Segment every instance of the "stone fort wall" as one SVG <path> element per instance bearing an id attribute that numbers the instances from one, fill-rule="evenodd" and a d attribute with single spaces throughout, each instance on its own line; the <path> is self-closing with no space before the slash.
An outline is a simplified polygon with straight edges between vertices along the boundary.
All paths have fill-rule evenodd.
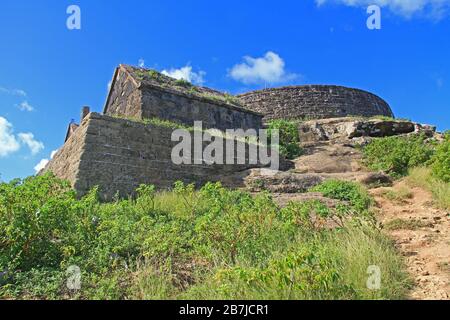
<path id="1" fill-rule="evenodd" d="M 246 108 L 264 114 L 264 120 L 279 119 L 300 119 L 309 118 L 313 119 L 343 117 L 351 115 L 368 117 L 380 115 L 392 117 L 393 113 L 391 109 L 387 103 L 376 95 L 362 90 L 343 87 L 339 86 L 319 85 L 309 85 L 307 86 L 295 86 L 261 90 L 247 93 L 238 96 Z"/>
<path id="2" fill-rule="evenodd" d="M 198 186 L 210 181 L 219 181 L 226 175 L 259 166 L 246 164 L 220 165 L 195 164 L 187 165 L 174 165 L 171 159 L 172 148 L 179 142 L 171 142 L 172 128 L 150 125 L 91 112 L 83 120 L 79 127 L 68 139 L 62 148 L 49 163 L 43 172 L 50 171 L 59 177 L 70 181 L 72 185 L 80 196 L 85 194 L 96 185 L 100 186 L 100 193 L 105 200 L 111 199 L 118 191 L 121 196 L 132 195 L 140 184 L 152 184 L 161 189 L 172 187 L 175 180 L 179 180 L 189 183 L 195 182 Z"/>
<path id="3" fill-rule="evenodd" d="M 201 87 L 177 85 L 177 81 L 161 74 L 144 69 L 139 69 L 128 66 L 120 66 L 115 73 L 110 92 L 104 110 L 104 114 L 140 119 L 148 119 L 157 118 L 172 121 L 192 127 L 195 121 L 202 121 L 205 128 L 216 128 L 221 130 L 241 128 L 246 129 L 258 129 L 262 127 L 262 115 L 257 113 L 226 102 L 226 95 L 213 90 Z"/>

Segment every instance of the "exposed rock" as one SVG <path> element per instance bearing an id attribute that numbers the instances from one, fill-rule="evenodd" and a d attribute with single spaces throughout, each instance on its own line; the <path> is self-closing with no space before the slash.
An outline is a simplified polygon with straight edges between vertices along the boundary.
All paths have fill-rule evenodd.
<path id="1" fill-rule="evenodd" d="M 379 172 L 380 173 L 369 173 L 357 179 L 360 183 L 369 187 L 378 187 L 382 186 L 387 187 L 392 186 L 393 182 L 391 178 L 387 175 L 383 173 Z"/>
<path id="2" fill-rule="evenodd" d="M 361 121 L 355 122 L 355 130 L 349 134 L 348 138 L 360 137 L 364 136 L 375 137 L 384 137 L 403 134 L 407 134 L 415 131 L 415 124 L 411 122 L 407 121 L 400 121 L 378 120 L 371 120 L 367 121 Z"/>
<path id="3" fill-rule="evenodd" d="M 245 178 L 245 184 L 248 189 L 255 192 L 259 191 L 266 190 L 276 193 L 298 193 L 305 192 L 311 188 L 321 183 L 323 180 L 319 175 L 307 174 L 298 174 L 290 172 L 271 172 L 266 169 L 252 169 L 250 175 Z"/>
<path id="4" fill-rule="evenodd" d="M 338 204 L 342 204 L 343 202 L 335 199 L 331 199 L 323 196 L 322 193 L 312 192 L 296 194 L 273 194 L 273 198 L 276 203 L 281 207 L 285 207 L 288 203 L 293 201 L 302 202 L 313 200 L 318 200 L 330 208 L 336 208 Z"/>
<path id="5" fill-rule="evenodd" d="M 298 173 L 331 173 L 354 172 L 360 171 L 361 167 L 359 163 L 362 157 L 361 153 L 353 148 L 352 147 L 340 144 L 327 144 L 323 143 L 321 144 L 317 144 L 305 148 L 305 155 L 296 159 L 295 162 L 295 171 Z"/>
<path id="6" fill-rule="evenodd" d="M 303 122 L 299 124 L 299 129 L 300 139 L 305 145 L 322 141 L 333 141 L 344 142 L 355 138 L 380 137 L 399 135 L 404 135 L 414 133 L 423 133 L 430 137 L 432 137 L 436 131 L 435 127 L 427 125 L 422 125 L 406 120 L 389 120 L 366 118 L 350 118 L 338 118 L 314 120 Z M 365 140 L 363 143 L 368 142 Z"/>

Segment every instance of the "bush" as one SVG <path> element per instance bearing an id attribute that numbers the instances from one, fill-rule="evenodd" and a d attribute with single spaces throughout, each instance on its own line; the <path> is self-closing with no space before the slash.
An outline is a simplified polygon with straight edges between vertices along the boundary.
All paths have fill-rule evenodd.
<path id="1" fill-rule="evenodd" d="M 369 209 L 373 202 L 372 198 L 368 194 L 366 190 L 359 184 L 347 181 L 333 180 L 327 180 L 321 184 L 311 189 L 311 191 L 320 192 L 326 197 L 343 201 L 347 201 L 354 210 L 359 213 L 365 213 Z"/>
<path id="2" fill-rule="evenodd" d="M 284 120 L 274 120 L 268 123 L 268 136 L 272 138 L 273 132 L 275 129 L 279 130 L 279 151 L 281 155 L 288 159 L 294 159 L 298 157 L 302 154 L 302 149 L 299 144 L 300 142 L 299 134 L 297 125 L 295 122 Z"/>
<path id="3" fill-rule="evenodd" d="M 437 146 L 436 152 L 431 160 L 431 164 L 432 172 L 435 177 L 440 179 L 445 182 L 450 182 L 450 133 L 445 135 L 445 140 Z"/>
<path id="4" fill-rule="evenodd" d="M 267 192 L 253 196 L 245 192 L 223 188 L 219 183 L 208 183 L 197 192 L 193 186 L 177 182 L 173 191 L 157 192 L 153 186 L 142 185 L 137 190 L 137 199 L 118 199 L 110 203 L 100 203 L 96 187 L 82 199 L 77 199 L 67 183 L 47 175 L 0 184 L 0 231 L 0 267 L 0 298 L 61 299 L 110 299 L 149 298 L 170 299 L 199 297 L 214 299 L 222 297 L 257 298 L 316 298 L 345 299 L 351 297 L 370 297 L 356 292 L 364 292 L 364 284 L 352 280 L 367 277 L 364 266 L 371 258 L 369 252 L 393 251 L 378 237 L 367 237 L 366 229 L 354 229 L 351 243 L 342 235 L 350 232 L 350 228 L 343 224 L 339 230 L 318 230 L 311 220 L 312 214 L 325 219 L 335 214 L 319 201 L 293 203 L 280 210 Z M 350 202 L 352 212 L 368 206 L 362 192 L 353 185 L 339 185 L 332 188 L 325 184 L 321 190 L 330 195 Z M 67 275 L 66 271 L 69 266 L 78 266 L 81 271 L 81 291 L 71 291 L 66 287 Z M 399 295 L 390 289 L 403 279 L 399 272 L 388 277 L 388 289 L 374 298 L 391 298 Z M 353 258 L 346 252 L 356 246 L 367 248 L 367 254 Z M 388 270 L 391 260 L 381 258 L 375 261 Z M 362 274 L 349 276 L 347 268 Z"/>
<path id="5" fill-rule="evenodd" d="M 410 168 L 424 164 L 429 161 L 434 152 L 434 149 L 432 145 L 426 143 L 424 135 L 415 135 L 408 137 L 388 137 L 375 139 L 363 149 L 364 157 L 364 164 L 370 169 L 376 171 L 383 171 L 395 177 L 405 176 Z"/>
<path id="6" fill-rule="evenodd" d="M 358 227 L 352 226 L 342 230 L 336 230 L 298 238 L 285 250 L 273 255 L 264 266 L 254 267 L 244 265 L 230 266 L 218 269 L 202 282 L 191 287 L 179 296 L 182 299 L 199 299 L 268 300 L 291 299 L 295 300 L 314 299 L 402 299 L 411 284 L 403 266 L 402 259 L 397 254 L 390 240 L 378 231 L 368 227 Z M 367 288 L 368 267 L 374 265 L 379 267 L 383 276 L 380 290 L 371 290 Z"/>

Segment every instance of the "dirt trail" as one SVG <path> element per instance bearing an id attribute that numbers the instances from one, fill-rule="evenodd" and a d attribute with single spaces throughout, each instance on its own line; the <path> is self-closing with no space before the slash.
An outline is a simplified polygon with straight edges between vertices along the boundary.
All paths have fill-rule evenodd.
<path id="1" fill-rule="evenodd" d="M 405 258 L 408 270 L 415 282 L 415 286 L 410 293 L 410 299 L 429 299 L 450 300 L 450 212 L 432 207 L 432 198 L 430 193 L 419 188 L 411 188 L 402 180 L 390 188 L 379 188 L 371 191 L 380 210 L 377 218 L 386 226 L 385 231 L 395 242 L 396 247 Z M 385 195 L 394 192 L 400 194 L 409 188 L 409 194 L 401 199 L 394 199 Z M 392 227 L 393 220 L 397 227 Z"/>

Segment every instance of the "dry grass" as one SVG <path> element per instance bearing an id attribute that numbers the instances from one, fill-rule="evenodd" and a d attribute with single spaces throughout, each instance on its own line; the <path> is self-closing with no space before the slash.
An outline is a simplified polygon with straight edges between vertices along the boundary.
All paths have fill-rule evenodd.
<path id="1" fill-rule="evenodd" d="M 384 226 L 385 229 L 390 230 L 416 230 L 421 228 L 433 226 L 428 223 L 427 222 L 415 219 L 409 220 L 402 219 L 398 218 L 400 219 L 395 219 L 386 223 Z"/>
<path id="2" fill-rule="evenodd" d="M 423 167 L 418 167 L 410 170 L 406 182 L 411 186 L 418 187 L 431 191 L 435 205 L 441 209 L 450 210 L 450 183 L 446 183 L 431 176 L 431 169 Z"/>
<path id="3" fill-rule="evenodd" d="M 387 199 L 393 201 L 400 203 L 404 203 L 405 202 L 409 199 L 413 199 L 413 194 L 410 189 L 404 186 L 403 186 L 396 190 L 397 191 L 391 190 L 387 190 L 383 192 L 382 196 Z"/>

